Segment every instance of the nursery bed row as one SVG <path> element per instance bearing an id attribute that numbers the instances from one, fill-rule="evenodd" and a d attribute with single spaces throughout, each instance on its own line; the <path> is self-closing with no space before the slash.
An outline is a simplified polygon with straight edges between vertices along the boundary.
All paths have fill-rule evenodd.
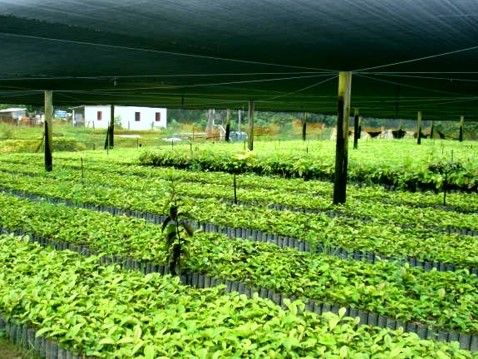
<path id="1" fill-rule="evenodd" d="M 478 352 L 478 336 L 439 329 L 411 322 L 405 322 L 375 313 L 363 311 L 352 307 L 346 307 L 325 303 L 321 303 L 314 300 L 302 299 L 304 305 L 303 309 L 320 315 L 325 315 L 330 312 L 337 314 L 342 317 L 346 316 L 360 319 L 355 324 L 398 330 L 416 334 L 419 338 L 429 340 L 437 340 L 443 342 L 458 342 L 461 348 L 473 352 Z M 242 282 L 231 280 L 224 280 L 208 276 L 208 274 L 184 272 L 180 277 L 182 284 L 201 289 L 223 286 L 224 293 L 232 293 L 237 292 L 245 295 L 249 298 L 255 298 L 255 295 L 267 299 L 284 308 L 289 307 L 288 302 L 298 300 L 293 296 L 287 297 L 280 293 L 266 288 L 252 287 Z M 115 256 L 103 256 L 98 257 L 101 265 L 115 264 L 126 270 L 136 270 L 145 274 L 156 273 L 163 275 L 170 275 L 168 266 L 149 262 L 138 261 L 132 258 L 126 258 Z M 35 236 L 25 235 L 30 242 L 50 247 L 56 250 L 70 250 L 88 256 L 98 256 L 97 252 L 91 250 L 87 247 L 64 242 L 53 241 Z M 16 231 L 15 235 L 25 236 L 24 231 Z M 13 332 L 13 337 L 17 334 Z"/>
<path id="2" fill-rule="evenodd" d="M 374 201 L 379 200 L 391 205 L 404 205 L 423 208 L 442 208 L 443 195 L 434 191 L 416 193 L 405 191 L 397 191 L 391 192 L 382 186 L 368 186 L 362 182 L 357 184 L 351 183 L 347 191 L 351 197 L 366 201 Z M 330 182 L 312 180 L 306 181 L 300 179 L 260 176 L 249 174 L 238 174 L 237 176 L 242 188 L 276 190 L 311 196 L 332 196 L 332 187 Z M 83 169 L 87 172 L 94 171 L 106 172 L 113 175 L 117 174 L 147 178 L 153 176 L 168 179 L 170 167 L 153 167 L 137 166 L 134 162 L 129 164 L 122 164 L 115 162 L 108 162 L 103 159 L 99 161 L 89 157 L 83 168 L 79 163 L 78 155 L 62 154 L 61 165 L 70 168 L 78 173 Z M 187 171 L 176 169 L 176 175 L 182 181 L 226 186 L 230 187 L 232 180 L 232 175 L 224 172 L 213 172 Z M 448 195 L 448 201 L 449 205 L 447 209 L 465 213 L 478 211 L 478 196 L 474 194 L 452 191 Z M 38 168 L 42 167 L 41 161 Z"/>
<path id="3" fill-rule="evenodd" d="M 318 316 L 305 310 L 304 303 L 284 300 L 285 310 L 269 301 L 254 297 L 250 299 L 243 295 L 234 294 L 221 294 L 223 288 L 200 290 L 184 287 L 171 277 L 152 273 L 145 275 L 135 271 L 124 272 L 113 266 L 98 265 L 99 257 L 81 258 L 72 252 L 47 249 L 4 235 L 0 240 L 1 249 L 0 260 L 8 269 L 2 272 L 1 311 L 7 315 L 0 323 L 9 325 L 9 334 L 18 341 L 24 334 L 31 340 L 34 336 L 46 336 L 60 345 L 66 354 L 77 353 L 104 358 L 136 357 L 146 359 L 165 357 L 256 357 L 262 355 L 273 358 L 290 357 L 320 357 L 324 355 L 343 357 L 372 356 L 379 358 L 395 356 L 418 356 L 433 359 L 436 355 L 455 358 L 473 358 L 473 353 L 459 349 L 458 343 L 451 344 L 419 340 L 416 335 L 404 333 L 400 330 L 381 329 L 368 326 L 357 327 L 357 320 L 344 316 L 345 310 L 339 310 L 339 315 L 328 312 Z M 50 358 L 59 358 L 51 353 L 60 353 L 57 345 L 44 345 L 43 350 L 50 348 Z M 38 330 L 33 334 L 25 325 Z M 15 321 L 21 326 L 12 326 Z"/>
<path id="4" fill-rule="evenodd" d="M 183 184 L 177 184 L 176 189 L 192 200 L 202 199 L 203 200 L 214 198 L 230 205 L 237 204 L 244 206 L 251 206 L 275 210 L 276 211 L 286 211 L 309 214 L 325 214 L 332 218 L 340 216 L 347 219 L 358 220 L 364 222 L 374 222 L 374 224 L 389 225 L 391 221 L 388 218 L 386 221 L 352 215 L 342 207 L 333 207 L 324 204 L 322 208 L 316 209 L 301 208 L 278 204 L 270 204 L 270 200 L 278 199 L 272 194 L 268 193 L 264 193 L 262 198 L 254 193 L 249 193 L 246 195 L 240 195 L 240 198 L 249 198 L 249 201 L 235 201 L 231 197 L 232 195 L 222 189 L 216 193 L 212 193 L 209 187 L 193 189 L 189 187 L 184 187 Z M 170 184 L 165 181 L 161 182 L 156 179 L 154 184 L 150 185 L 143 183 L 138 189 L 138 183 L 127 178 L 122 180 L 115 179 L 102 177 L 85 180 L 81 180 L 81 185 L 88 188 L 91 194 L 93 188 L 97 188 L 101 191 L 106 186 L 110 191 L 112 184 L 120 191 L 123 191 L 128 198 L 140 196 L 144 194 L 144 188 L 149 188 L 154 187 L 158 192 L 164 194 Z M 20 190 L 28 186 L 30 191 L 34 191 L 44 193 L 43 187 L 44 182 L 38 183 L 37 189 L 32 188 L 35 184 L 30 177 L 27 178 L 23 172 L 19 173 L 6 170 L 10 174 L 2 176 L 4 186 Z M 454 233 L 471 236 L 478 236 L 478 231 L 472 230 L 465 228 L 450 228 L 446 229 L 438 227 L 430 227 L 431 230 L 448 234 Z M 395 223 L 393 224 L 408 229 L 413 229 L 417 227 L 417 224 L 409 224 Z M 475 218 L 470 218 L 467 222 L 462 221 L 463 218 L 456 218 L 455 223 L 464 226 Z M 59 181 L 68 181 L 68 179 L 55 177 L 54 182 L 56 186 L 60 186 Z M 68 196 L 62 186 L 62 194 Z M 279 196 L 287 199 L 288 194 Z M 147 197 L 143 202 L 148 202 Z M 54 195 L 59 195 L 59 193 L 54 193 Z M 8 188 L 2 188 L 4 191 Z M 398 207 L 397 211 L 401 211 Z"/>
<path id="5" fill-rule="evenodd" d="M 456 271 L 466 269 L 473 274 L 478 275 L 478 266 L 456 265 L 433 261 L 420 260 L 414 257 L 400 257 L 386 256 L 364 251 L 346 249 L 342 247 L 318 243 L 312 246 L 306 241 L 295 238 L 278 235 L 248 228 L 236 228 L 225 226 L 220 226 L 210 223 L 203 223 L 191 220 L 187 221 L 195 230 L 199 229 L 204 232 L 209 233 L 219 233 L 227 236 L 233 239 L 241 239 L 269 243 L 279 246 L 281 248 L 291 248 L 303 252 L 308 252 L 331 255 L 344 259 L 367 261 L 373 263 L 385 260 L 407 263 L 414 267 L 419 267 L 426 271 L 434 270 L 443 271 Z M 116 216 L 124 215 L 130 217 L 139 218 L 155 224 L 161 224 L 166 218 L 166 216 L 152 213 L 148 213 L 132 210 L 124 210 L 108 206 L 98 205 L 93 205 L 85 203 L 72 202 L 57 198 L 47 198 L 43 196 L 17 191 L 8 191 L 4 190 L 4 192 L 23 198 L 36 201 L 40 200 L 55 204 L 62 204 L 70 207 L 74 207 L 109 213 Z"/>
<path id="6" fill-rule="evenodd" d="M 478 285 L 478 278 L 465 270 L 454 272 L 424 271 L 420 269 L 384 261 L 373 264 L 345 260 L 334 257 L 313 255 L 262 243 L 228 239 L 220 234 L 197 234 L 189 249 L 189 255 L 183 266 L 190 271 L 209 274 L 224 280 L 235 280 L 251 285 L 277 291 L 289 295 L 348 306 L 405 321 L 418 321 L 440 328 L 453 329 L 468 333 L 478 333 L 478 324 L 475 319 L 478 305 L 475 290 Z M 9 230 L 22 229 L 28 233 L 81 245 L 86 245 L 93 250 L 119 256 L 131 257 L 137 260 L 163 263 L 167 258 L 160 228 L 140 220 L 123 217 L 114 217 L 108 214 L 45 204 L 28 204 L 26 200 L 10 199 L 11 204 L 4 198 L 2 207 L 13 217 L 4 224 Z"/>
<path id="7" fill-rule="evenodd" d="M 238 155 L 223 146 L 222 150 L 190 152 L 184 146 L 173 149 L 163 149 L 159 151 L 144 152 L 140 158 L 140 163 L 145 165 L 175 167 L 182 169 L 197 169 L 205 171 L 218 171 L 242 173 L 247 172 L 262 175 L 277 175 L 289 178 L 322 179 L 332 179 L 335 168 L 334 161 L 327 162 L 323 160 L 323 153 L 309 154 L 296 154 L 288 152 L 278 152 L 277 150 L 261 151 L 259 155 L 251 154 Z M 349 162 L 348 177 L 351 181 L 391 186 L 405 190 L 432 189 L 441 188 L 445 176 L 437 171 L 432 171 L 433 166 L 448 164 L 444 159 L 438 157 L 436 161 L 428 161 L 423 164 L 415 164 L 411 161 L 408 166 L 399 165 L 391 166 L 385 162 L 368 165 L 351 158 Z M 463 191 L 477 191 L 478 187 L 476 176 L 477 162 L 462 161 L 460 165 L 460 171 L 451 171 L 447 177 L 449 187 Z"/>
<path id="8" fill-rule="evenodd" d="M 359 151 L 353 151 L 349 153 L 349 178 L 355 178 L 357 182 L 378 183 L 404 188 L 417 189 L 417 183 L 423 182 L 426 187 L 434 189 L 439 186 L 444 177 L 438 173 L 434 173 L 429 169 L 430 165 L 445 164 L 450 161 L 459 163 L 463 165 L 463 170 L 450 176 L 449 180 L 464 188 L 471 188 L 476 181 L 476 171 L 478 166 L 470 148 L 477 148 L 475 143 L 462 143 L 458 145 L 449 141 L 438 144 L 423 144 L 419 146 L 411 142 L 373 142 L 369 141 L 362 144 Z M 335 145 L 333 141 L 315 141 L 307 144 L 287 141 L 283 142 L 284 146 L 271 143 L 257 142 L 255 148 L 257 157 L 252 156 L 252 162 L 257 162 L 265 164 L 264 168 L 269 171 L 275 171 L 282 175 L 290 176 L 290 172 L 299 177 L 310 177 L 310 173 L 324 172 L 326 178 L 332 178 L 334 167 L 334 161 Z M 226 167 L 228 163 L 247 162 L 248 158 L 239 161 L 239 155 L 242 151 L 242 145 L 232 144 L 196 144 L 192 147 L 188 146 L 175 146 L 172 152 L 167 146 L 160 149 L 164 156 L 180 163 L 192 156 L 204 158 L 194 164 L 194 168 L 209 168 L 217 162 Z M 141 151 L 114 150 L 107 155 L 102 151 L 88 151 L 83 155 L 102 159 L 102 160 L 114 158 L 115 161 L 129 164 L 136 158 Z M 79 158 L 78 154 L 68 154 L 58 153 L 55 157 L 68 158 Z"/>
<path id="9" fill-rule="evenodd" d="M 443 196 L 432 193 L 422 194 L 413 194 L 406 192 L 391 192 L 378 188 L 349 186 L 349 201 L 353 202 L 350 207 L 344 208 L 350 216 L 357 215 L 383 215 L 384 209 L 396 211 L 393 207 L 398 206 L 400 212 L 407 210 L 412 211 L 407 218 L 416 216 L 417 209 L 426 209 L 434 211 L 441 215 L 444 210 L 463 213 L 476 213 L 478 209 L 478 195 L 468 194 L 448 194 L 448 206 L 442 206 Z M 332 196 L 332 184 L 316 181 L 306 181 L 295 179 L 284 179 L 250 175 L 237 175 L 238 195 L 242 200 L 271 202 L 295 208 L 318 210 L 329 209 Z M 96 163 L 89 160 L 87 164 L 86 177 L 91 180 L 103 182 L 110 179 L 118 185 L 133 188 L 138 179 L 145 186 L 161 186 L 161 180 L 168 181 L 171 177 L 171 169 L 143 167 L 106 162 Z M 198 194 L 207 193 L 211 196 L 215 196 L 232 198 L 232 175 L 223 173 L 215 173 L 175 170 L 174 175 L 177 181 L 183 182 L 186 190 L 193 191 Z M 36 159 L 36 168 L 32 168 L 32 163 L 26 162 L 20 164 L 7 161 L 6 169 L 31 174 L 44 175 L 42 164 Z M 73 162 L 62 157 L 59 176 L 63 176 L 65 171 L 73 178 L 79 178 L 81 174 L 81 166 L 77 166 L 77 159 Z M 357 213 L 357 205 L 361 204 L 365 208 L 378 201 L 381 205 L 381 209 L 375 213 L 367 212 Z M 436 223 L 437 216 L 431 219 Z"/>
<path id="10" fill-rule="evenodd" d="M 385 224 L 340 217 L 330 218 L 327 213 L 318 214 L 297 213 L 284 210 L 278 211 L 263 208 L 244 206 L 235 206 L 219 201 L 194 198 L 190 200 L 190 204 L 185 207 L 195 219 L 201 222 L 212 222 L 218 226 L 238 228 L 248 227 L 257 231 L 273 233 L 277 236 L 295 238 L 306 241 L 312 246 L 323 246 L 342 247 L 347 251 L 368 252 L 390 257 L 414 257 L 421 261 L 438 262 L 461 266 L 474 267 L 478 261 L 478 247 L 476 242 L 471 236 L 474 232 L 462 230 L 449 230 L 447 234 L 419 227 L 404 228 L 393 224 Z M 142 188 L 124 191 L 117 187 L 103 186 L 90 182 L 74 182 L 39 178 L 33 179 L 22 176 L 9 176 L 2 172 L 0 176 L 3 180 L 2 187 L 50 197 L 59 198 L 76 203 L 83 203 L 108 206 L 125 210 L 133 210 L 161 215 L 168 201 L 167 187 L 160 194 L 157 188 Z"/>
<path id="11" fill-rule="evenodd" d="M 382 223 L 387 225 L 391 223 L 397 226 L 416 226 L 455 232 L 459 231 L 468 234 L 478 234 L 478 212 L 459 213 L 447 210 L 451 207 L 444 207 L 440 209 L 422 208 L 411 207 L 406 205 L 393 205 L 387 204 L 375 197 L 371 200 L 367 200 L 367 192 L 375 193 L 375 190 L 357 192 L 357 195 L 349 195 L 349 202 L 342 206 L 331 206 L 331 186 L 327 186 L 329 191 L 328 195 L 296 194 L 289 188 L 270 190 L 259 189 L 251 190 L 241 188 L 241 179 L 238 186 L 237 197 L 240 202 L 281 210 L 286 209 L 299 212 L 316 213 L 331 213 L 362 220 L 369 220 Z M 139 177 L 115 173 L 107 175 L 103 172 L 94 171 L 85 178 L 81 179 L 78 173 L 69 169 L 60 170 L 46 178 L 44 173 L 38 173 L 38 186 L 49 180 L 54 182 L 58 185 L 62 182 L 68 182 L 68 187 L 74 184 L 93 186 L 114 187 L 121 191 L 138 195 L 148 193 L 152 196 L 162 196 L 170 186 L 172 176 L 177 189 L 184 195 L 194 198 L 215 198 L 219 200 L 234 201 L 234 192 L 232 186 L 232 177 L 229 184 L 210 184 L 186 182 L 181 182 L 187 174 L 183 171 L 163 171 L 162 175 L 157 175 L 158 170 L 150 170 L 149 177 L 138 180 Z M 6 174 L 3 182 L 18 181 L 19 175 L 32 182 L 31 175 L 36 173 L 22 167 L 9 166 L 4 172 L 14 171 Z M 391 194 L 383 193 L 381 198 L 388 198 Z M 22 183 L 16 183 L 16 189 L 20 187 Z M 261 178 L 257 178 L 257 183 L 261 184 Z"/>

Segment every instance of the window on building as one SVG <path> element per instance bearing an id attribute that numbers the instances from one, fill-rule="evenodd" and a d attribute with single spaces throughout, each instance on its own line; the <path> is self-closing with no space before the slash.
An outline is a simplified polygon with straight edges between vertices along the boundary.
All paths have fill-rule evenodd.
<path id="1" fill-rule="evenodd" d="M 161 120 L 161 114 L 160 112 L 156 112 L 155 115 L 155 121 L 158 122 Z"/>
<path id="2" fill-rule="evenodd" d="M 140 113 L 141 112 L 135 112 L 135 121 L 138 121 L 136 122 L 140 121 L 140 116 L 141 118 Z"/>
<path id="3" fill-rule="evenodd" d="M 102 120 L 102 111 L 97 111 L 97 120 L 100 121 Z"/>

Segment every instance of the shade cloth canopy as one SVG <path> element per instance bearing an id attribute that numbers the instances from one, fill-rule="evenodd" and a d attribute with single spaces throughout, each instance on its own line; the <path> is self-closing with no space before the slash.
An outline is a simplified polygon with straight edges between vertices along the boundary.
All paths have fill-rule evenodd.
<path id="1" fill-rule="evenodd" d="M 0 101 L 6 103 L 42 104 L 44 90 L 53 89 L 55 105 L 70 105 L 95 103 L 163 106 L 173 108 L 243 108 L 251 98 L 258 110 L 336 113 L 338 71 L 353 71 L 351 107 L 359 107 L 361 114 L 368 117 L 415 118 L 417 111 L 422 111 L 424 119 L 457 120 L 461 114 L 472 120 L 478 120 L 478 0 L 224 0 L 81 0 L 0 0 Z"/>

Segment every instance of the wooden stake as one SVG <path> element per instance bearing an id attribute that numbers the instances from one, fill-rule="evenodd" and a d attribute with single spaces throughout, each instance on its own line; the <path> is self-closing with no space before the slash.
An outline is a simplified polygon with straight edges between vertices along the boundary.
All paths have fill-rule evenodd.
<path id="1" fill-rule="evenodd" d="M 335 176 L 333 202 L 335 204 L 341 204 L 346 202 L 347 167 L 348 165 L 348 125 L 350 114 L 350 104 L 351 90 L 352 72 L 341 71 L 339 74 L 338 95 L 337 137 L 336 142 L 336 155 Z"/>
<path id="2" fill-rule="evenodd" d="M 359 108 L 355 108 L 354 111 L 354 149 L 358 149 L 358 140 L 360 136 L 359 123 Z"/>
<path id="3" fill-rule="evenodd" d="M 417 144 L 420 145 L 421 143 L 421 131 L 422 117 L 422 113 L 420 110 L 417 115 Z"/>
<path id="4" fill-rule="evenodd" d="M 248 149 L 249 151 L 253 151 L 254 133 L 254 104 L 253 100 L 249 100 L 248 113 L 249 125 L 248 144 Z"/>
<path id="5" fill-rule="evenodd" d="M 45 102 L 44 107 L 45 105 L 45 168 L 48 172 L 53 170 L 52 155 L 52 148 L 53 150 L 52 141 L 52 131 L 53 109 L 53 92 L 50 90 L 44 92 L 45 98 L 44 97 Z"/>
<path id="6" fill-rule="evenodd" d="M 464 116 L 462 116 L 464 115 L 460 116 L 460 120 L 459 137 L 459 141 L 461 142 L 463 141 L 464 127 Z"/>

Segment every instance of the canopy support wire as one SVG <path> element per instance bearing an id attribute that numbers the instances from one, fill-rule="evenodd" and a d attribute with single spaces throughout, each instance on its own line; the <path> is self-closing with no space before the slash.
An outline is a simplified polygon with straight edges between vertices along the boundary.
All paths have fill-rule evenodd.
<path id="1" fill-rule="evenodd" d="M 445 52 L 427 56 L 397 62 L 393 63 L 380 65 L 356 70 L 353 72 L 360 72 L 384 68 L 401 65 L 411 63 L 427 60 L 445 56 L 456 54 L 464 52 L 471 51 L 478 49 L 478 45 L 474 46 L 461 49 Z"/>

